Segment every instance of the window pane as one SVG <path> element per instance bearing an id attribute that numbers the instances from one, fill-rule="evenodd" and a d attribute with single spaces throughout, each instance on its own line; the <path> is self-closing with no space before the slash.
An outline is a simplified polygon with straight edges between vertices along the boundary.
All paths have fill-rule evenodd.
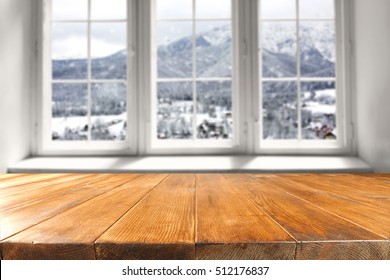
<path id="1" fill-rule="evenodd" d="M 56 141 L 71 141 L 88 140 L 88 121 L 87 112 L 88 108 L 87 91 L 87 84 L 53 84 L 52 89 L 52 139 Z"/>
<path id="2" fill-rule="evenodd" d="M 214 82 L 197 82 L 197 139 L 233 139 L 233 125 L 232 102 L 232 83 L 229 81 Z"/>
<path id="3" fill-rule="evenodd" d="M 263 22 L 262 27 L 262 65 L 263 77 L 296 77 L 297 73 L 297 51 L 296 28 L 296 22 Z"/>
<path id="4" fill-rule="evenodd" d="M 87 20 L 88 18 L 88 0 L 52 0 L 52 19 L 55 20 Z"/>
<path id="5" fill-rule="evenodd" d="M 335 77 L 336 73 L 335 62 L 336 64 L 336 52 L 335 47 L 336 43 L 335 32 L 335 26 L 333 22 L 302 22 L 300 30 L 301 42 L 301 74 L 305 77 Z"/>
<path id="6" fill-rule="evenodd" d="M 91 54 L 93 59 L 92 62 L 92 79 L 126 79 L 127 75 L 127 46 L 126 23 L 91 23 Z"/>
<path id="7" fill-rule="evenodd" d="M 232 38 L 231 21 L 198 21 L 196 24 L 197 35 L 196 33 L 197 69 L 197 77 L 232 77 Z"/>
<path id="8" fill-rule="evenodd" d="M 157 37 L 158 51 L 157 49 L 158 57 L 158 78 L 175 78 L 192 77 L 192 58 L 193 60 L 192 51 L 192 22 L 159 22 L 157 25 Z"/>
<path id="9" fill-rule="evenodd" d="M 334 0 L 300 0 L 300 18 L 334 18 L 335 12 Z"/>
<path id="10" fill-rule="evenodd" d="M 91 19 L 94 20 L 115 20 L 126 19 L 127 17 L 127 7 L 126 0 L 109 0 L 111 1 L 103 0 L 91 0 Z"/>
<path id="11" fill-rule="evenodd" d="M 158 83 L 157 96 L 158 111 L 157 112 L 157 135 L 158 139 L 191 139 L 193 134 L 193 98 L 192 83 L 188 82 L 178 82 L 174 83 Z"/>
<path id="12" fill-rule="evenodd" d="M 263 101 L 263 138 L 267 140 L 274 140 L 297 139 L 298 135 L 297 105 L 297 82 L 263 82 L 263 93 L 262 97 Z"/>
<path id="13" fill-rule="evenodd" d="M 87 24 L 81 23 L 57 23 L 52 25 L 52 71 L 53 79 L 87 79 L 87 45 L 88 47 L 87 38 Z"/>
<path id="14" fill-rule="evenodd" d="M 336 89 L 335 82 L 304 82 L 301 84 L 302 114 L 302 135 L 303 139 L 324 139 L 333 140 L 337 138 L 336 127 Z"/>
<path id="15" fill-rule="evenodd" d="M 224 19 L 231 18 L 231 16 L 232 11 L 231 6 L 232 0 L 196 0 L 196 17 L 199 18 L 211 18 L 215 19 L 220 18 L 226 18 Z"/>
<path id="16" fill-rule="evenodd" d="M 277 18 L 282 19 L 292 19 L 296 18 L 296 0 L 261 0 L 261 15 L 263 19 L 273 19 Z"/>
<path id="17" fill-rule="evenodd" d="M 193 1 L 191 0 L 156 0 L 157 7 L 156 9 L 157 19 L 191 19 L 193 16 Z"/>
<path id="18" fill-rule="evenodd" d="M 91 105 L 92 127 L 92 140 L 117 140 L 122 141 L 126 140 L 127 117 L 126 92 L 126 85 L 122 83 L 92 83 L 91 98 L 92 103 Z"/>

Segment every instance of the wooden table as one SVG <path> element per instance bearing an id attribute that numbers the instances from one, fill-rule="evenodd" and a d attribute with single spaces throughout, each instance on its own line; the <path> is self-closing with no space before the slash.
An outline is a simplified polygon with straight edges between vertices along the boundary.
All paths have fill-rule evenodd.
<path id="1" fill-rule="evenodd" d="M 0 247 L 2 259 L 278 259 L 390 259 L 390 175 L 312 174 L 279 175 L 249 174 L 37 174 L 20 174 L 16 175 L 0 175 Z"/>

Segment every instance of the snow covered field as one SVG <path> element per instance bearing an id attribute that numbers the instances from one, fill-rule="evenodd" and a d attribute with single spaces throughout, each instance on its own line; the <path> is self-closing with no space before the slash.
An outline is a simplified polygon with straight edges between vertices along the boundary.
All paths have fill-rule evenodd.
<path id="1" fill-rule="evenodd" d="M 194 117 L 193 110 L 193 101 L 173 101 L 168 104 L 166 103 L 160 103 L 158 107 L 158 113 L 157 134 L 159 139 L 193 139 L 193 121 L 195 121 L 196 129 L 196 137 L 206 139 L 233 139 L 233 126 L 232 113 L 223 108 L 216 106 L 208 113 L 198 113 Z"/>
<path id="2" fill-rule="evenodd" d="M 117 140 L 122 141 L 126 139 L 126 124 L 127 114 L 125 113 L 119 115 L 91 117 L 92 127 L 92 140 Z M 87 140 L 89 131 L 88 126 L 88 117 L 59 117 L 52 119 L 52 132 L 53 140 Z"/>

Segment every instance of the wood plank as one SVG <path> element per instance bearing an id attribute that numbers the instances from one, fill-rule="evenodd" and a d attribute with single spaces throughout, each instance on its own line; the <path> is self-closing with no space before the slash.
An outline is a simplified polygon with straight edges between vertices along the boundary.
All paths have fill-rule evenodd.
<path id="1" fill-rule="evenodd" d="M 297 259 L 306 260 L 308 259 L 313 260 L 324 260 L 328 259 L 335 260 L 390 260 L 390 242 L 386 241 L 355 241 L 351 242 L 311 242 L 298 244 L 297 251 Z"/>
<path id="2" fill-rule="evenodd" d="M 48 179 L 47 180 L 30 183 L 15 186 L 7 188 L 4 188 L 0 189 L 0 199 L 3 197 L 11 196 L 15 196 L 19 195 L 23 193 L 29 192 L 40 189 L 42 192 L 43 188 L 50 187 L 56 184 L 63 183 L 88 176 L 89 175 L 83 174 L 64 174 L 59 177 Z M 1 209 L 1 204 L 2 200 L 0 200 L 0 207 Z"/>
<path id="3" fill-rule="evenodd" d="M 171 175 L 166 179 L 116 223 L 96 241 L 95 246 L 98 259 L 194 259 L 195 255 L 194 237 L 195 223 L 195 175 L 179 174 L 175 175 Z"/>
<path id="4" fill-rule="evenodd" d="M 342 186 L 345 190 L 347 189 L 351 191 L 357 191 L 357 194 L 375 194 L 379 195 L 384 194 L 389 194 L 389 190 L 386 186 L 381 180 L 371 179 L 367 177 L 358 176 L 353 174 L 344 174 L 340 175 L 334 174 L 324 174 L 322 177 L 318 174 L 312 174 L 311 177 L 315 182 L 319 178 L 321 178 L 321 182 L 333 183 L 331 184 L 327 184 L 337 189 Z"/>
<path id="5" fill-rule="evenodd" d="M 389 181 L 384 180 L 384 178 L 381 178 L 376 175 L 370 174 L 301 174 L 301 176 L 297 176 L 300 174 L 289 174 L 285 176 L 296 178 L 296 179 L 303 178 L 311 178 L 314 180 L 320 176 L 324 180 L 335 180 L 339 183 L 345 182 L 343 183 L 350 187 L 360 183 L 363 187 L 368 188 L 379 189 L 377 188 L 384 189 L 388 189 L 390 186 L 390 175 L 385 177 L 389 177 Z"/>
<path id="6" fill-rule="evenodd" d="M 167 176 L 163 174 L 155 175 L 152 174 L 139 177 L 114 189 L 77 206 L 5 240 L 2 245 L 3 249 L 3 258 L 6 259 L 74 259 L 80 260 L 85 259 L 95 259 L 94 241 L 116 221 L 138 202 Z"/>
<path id="7" fill-rule="evenodd" d="M 89 182 L 84 181 L 80 184 L 74 183 L 70 185 L 68 189 L 63 191 L 61 195 L 51 196 L 46 199 L 38 200 L 23 207 L 13 208 L 2 213 L 0 222 L 1 224 L 0 240 L 3 240 L 19 232 L 37 224 L 79 204 L 80 204 L 119 186 L 138 177 L 140 175 L 94 175 L 99 180 L 92 183 L 92 178 Z"/>
<path id="8" fill-rule="evenodd" d="M 360 202 L 338 194 L 328 192 L 322 183 L 321 186 L 311 180 L 295 179 L 293 180 L 279 177 L 275 179 L 267 179 L 275 186 L 314 204 L 366 228 L 386 238 L 390 238 L 390 221 L 388 209 L 375 206 L 365 203 Z"/>
<path id="9" fill-rule="evenodd" d="M 6 188 L 29 183 L 35 182 L 42 181 L 52 178 L 56 178 L 62 175 L 63 174 L 28 174 L 24 176 L 21 176 L 6 178 L 0 181 L 0 189 L 2 188 Z"/>
<path id="10" fill-rule="evenodd" d="M 83 174 L 58 174 L 47 178 L 36 175 L 26 174 L 7 178 L 0 176 L 0 182 L 7 182 L 0 190 L 0 237 L 5 236 L 0 245 L 0 255 L 7 259 L 110 259 L 323 259 L 390 259 L 390 226 L 387 179 L 390 175 L 319 174 L 295 174 L 277 175 L 273 174 L 195 175 L 185 174 L 168 176 L 163 174 L 137 175 Z"/>
<path id="11" fill-rule="evenodd" d="M 297 182 L 296 180 L 288 179 L 279 175 L 278 177 L 268 178 L 263 177 L 260 181 L 270 184 L 276 188 L 280 189 L 316 205 L 324 209 L 363 227 L 383 237 L 388 239 L 390 235 L 390 221 L 388 211 L 377 207 L 349 199 L 339 195 L 325 191 L 319 188 L 313 186 L 313 182 L 310 180 L 305 183 Z"/>
<path id="12" fill-rule="evenodd" d="M 390 188 L 390 174 L 349 174 L 349 177 L 353 178 L 360 181 L 367 183 L 369 185 L 373 184 L 378 185 L 385 188 Z"/>
<path id="13" fill-rule="evenodd" d="M 30 188 L 28 192 L 19 193 L 18 195 L 5 196 L 0 198 L 0 215 L 12 209 L 22 208 L 36 203 L 39 201 L 47 199 L 54 197 L 59 197 L 65 192 L 69 192 L 74 186 L 89 185 L 97 182 L 102 179 L 107 178 L 107 175 L 101 174 L 94 175 L 90 174 L 91 175 L 82 176 L 76 180 L 66 181 L 62 183 L 53 183 L 46 188 L 40 189 L 39 187 L 34 189 Z"/>
<path id="14" fill-rule="evenodd" d="M 307 184 L 318 189 L 333 193 L 352 200 L 372 205 L 390 211 L 390 189 L 378 184 L 374 184 L 370 181 L 363 180 L 363 177 L 346 174 L 306 174 L 298 177 L 297 174 L 289 174 L 282 177 L 293 180 L 296 182 Z M 255 178 L 260 178 L 257 174 Z"/>
<path id="15" fill-rule="evenodd" d="M 390 212 L 390 188 L 387 188 L 380 184 L 373 184 L 368 181 L 364 180 L 357 176 L 326 176 L 320 177 L 316 174 L 313 178 L 314 181 L 320 181 L 319 185 L 322 189 L 324 185 L 326 186 L 328 191 L 338 194 L 351 199 L 372 205 L 374 205 L 382 209 L 386 209 Z"/>
<path id="16" fill-rule="evenodd" d="M 352 174 L 355 176 L 359 176 L 367 179 L 369 178 L 381 180 L 390 180 L 390 174 Z"/>
<path id="17" fill-rule="evenodd" d="M 235 185 L 250 199 L 260 207 L 263 211 L 267 213 L 293 236 L 300 244 L 299 250 L 296 256 L 297 259 L 308 259 L 312 255 L 304 255 L 303 252 L 312 252 L 304 247 L 310 244 L 311 250 L 318 250 L 320 251 L 311 253 L 323 259 L 332 259 L 336 256 L 332 255 L 339 250 L 341 245 L 348 243 L 349 247 L 354 248 L 356 254 L 343 255 L 343 259 L 348 257 L 362 259 L 366 258 L 373 259 L 377 259 L 376 249 L 372 252 L 361 251 L 363 246 L 354 240 L 364 240 L 368 241 L 377 240 L 383 240 L 382 246 L 382 253 L 381 258 L 384 259 L 387 247 L 386 238 L 380 236 L 364 228 L 339 217 L 316 206 L 298 197 L 292 195 L 278 188 L 278 180 L 270 181 L 271 180 L 264 180 L 256 182 L 235 182 Z M 324 242 L 328 242 L 325 250 L 323 246 L 311 246 L 313 243 L 320 244 Z M 235 175 L 225 175 L 226 178 L 230 178 Z M 276 176 L 279 179 L 284 176 Z M 327 250 L 333 246 L 333 250 Z M 362 252 L 361 256 L 356 252 Z"/>
<path id="18" fill-rule="evenodd" d="M 205 174 L 201 175 L 197 175 L 197 224 L 196 251 L 197 259 L 293 259 L 295 251 L 295 241 L 291 236 L 268 216 L 252 203 L 234 187 L 232 183 L 227 180 L 222 176 L 217 174 Z"/>
<path id="19" fill-rule="evenodd" d="M 0 181 L 5 180 L 10 180 L 8 179 L 19 177 L 25 176 L 28 174 L 0 174 Z"/>

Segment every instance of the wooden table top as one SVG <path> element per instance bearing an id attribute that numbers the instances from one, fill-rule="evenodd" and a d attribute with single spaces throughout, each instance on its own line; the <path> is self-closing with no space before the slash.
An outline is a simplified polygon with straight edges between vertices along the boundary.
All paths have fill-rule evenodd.
<path id="1" fill-rule="evenodd" d="M 159 259 L 278 259 L 390 259 L 390 175 L 313 174 L 94 174 L 20 174 L 16 175 L 0 175 L 0 251 L 2 259 Z"/>

